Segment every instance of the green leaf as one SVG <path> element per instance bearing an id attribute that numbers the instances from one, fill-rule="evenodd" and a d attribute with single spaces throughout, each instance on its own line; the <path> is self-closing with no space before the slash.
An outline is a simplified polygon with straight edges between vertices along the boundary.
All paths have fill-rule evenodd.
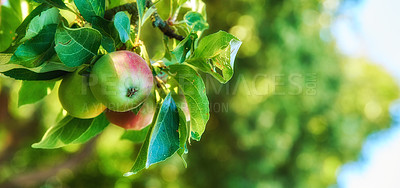
<path id="1" fill-rule="evenodd" d="M 142 25 L 142 21 L 144 16 L 144 11 L 146 7 L 146 0 L 137 0 L 136 3 L 137 1 L 137 6 L 139 19 L 140 25 Z"/>
<path id="2" fill-rule="evenodd" d="M 162 60 L 166 66 L 172 65 L 173 64 L 178 63 L 178 61 L 176 57 L 169 49 L 168 43 L 169 39 L 167 36 L 164 36 L 163 40 L 164 48 L 164 56 Z"/>
<path id="3" fill-rule="evenodd" d="M 15 32 L 15 36 L 7 37 L 9 36 L 6 34 L 12 32 L 4 32 L 5 34 L 4 35 L 0 35 L 0 45 L 2 42 L 6 42 L 9 44 L 8 40 L 10 40 L 14 37 L 15 37 L 11 45 L 5 52 L 9 53 L 13 53 L 20 43 L 20 41 L 25 35 L 28 26 L 32 19 L 34 18 L 42 12 L 50 8 L 50 6 L 46 4 L 41 4 L 32 11 L 16 29 Z M 2 23 L 0 27 L 0 30 L 4 30 L 4 28 L 10 29 L 15 28 L 10 26 L 13 26 L 7 23 L 11 22 L 9 23 L 15 24 L 19 22 L 15 21 L 15 17 L 4 19 L 1 19 L 7 17 L 4 15 L 11 15 L 7 13 L 6 13 L 3 8 L 2 13 L 2 18 L 0 18 Z M 2 50 L 0 47 L 0 51 Z M 14 33 L 11 34 L 14 35 Z"/>
<path id="4" fill-rule="evenodd" d="M 21 85 L 21 87 L 18 94 L 18 106 L 21 106 L 27 104 L 31 104 L 36 102 L 42 99 L 49 94 L 49 90 L 51 91 L 55 85 L 55 81 L 23 81 Z"/>
<path id="5" fill-rule="evenodd" d="M 96 55 L 98 50 L 101 43 L 102 36 L 100 32 L 94 29 L 90 28 L 83 28 L 73 29 L 67 28 L 62 26 L 57 28 L 55 39 L 56 44 L 55 49 L 60 59 L 64 64 L 68 66 L 73 67 L 79 66 L 87 62 Z"/>
<path id="6" fill-rule="evenodd" d="M 188 54 L 194 47 L 195 42 L 198 37 L 197 34 L 193 33 L 191 33 L 183 40 L 182 40 L 172 52 L 175 56 L 177 59 L 179 63 L 183 63 L 185 61 Z"/>
<path id="7" fill-rule="evenodd" d="M 207 29 L 209 27 L 207 22 L 204 17 L 200 13 L 192 11 L 188 11 L 184 16 L 184 19 L 187 24 L 187 25 L 191 27 L 193 31 L 203 31 Z"/>
<path id="8" fill-rule="evenodd" d="M 28 28 L 25 35 L 23 39 L 21 39 L 21 42 L 23 42 L 32 38 L 39 34 L 39 33 L 45 26 L 54 24 L 58 25 L 58 24 L 60 21 L 60 16 L 59 11 L 58 9 L 54 7 L 44 11 L 39 15 L 33 18 L 29 24 Z"/>
<path id="9" fill-rule="evenodd" d="M 187 0 L 177 0 L 177 4 L 180 6 L 184 4 Z"/>
<path id="10" fill-rule="evenodd" d="M 5 5 L 0 5 L 0 10 L 1 8 L 0 15 L 0 42 L 0 51 L 2 51 L 8 48 L 12 42 L 15 35 L 14 31 L 18 26 L 21 21 L 20 17 L 12 8 L 4 6 Z"/>
<path id="11" fill-rule="evenodd" d="M 105 36 L 103 35 L 101 43 L 102 47 L 109 53 L 114 52 L 116 50 L 115 43 L 113 39 L 107 36 Z"/>
<path id="12" fill-rule="evenodd" d="M 205 3 L 201 0 L 191 0 L 193 1 L 189 1 L 191 2 L 186 4 L 189 5 L 193 12 L 194 11 L 199 13 L 205 16 L 203 17 L 206 17 L 206 7 Z"/>
<path id="13" fill-rule="evenodd" d="M 74 0 L 76 6 L 83 17 L 86 20 L 91 23 L 93 22 L 94 17 L 99 16 L 99 17 L 103 17 L 105 13 L 105 0 Z"/>
<path id="14" fill-rule="evenodd" d="M 150 129 L 151 126 L 147 126 L 147 127 L 141 130 L 137 131 L 132 130 L 128 130 L 122 135 L 121 139 L 124 139 L 129 140 L 135 143 L 141 143 L 145 141 L 146 137 L 147 134 Z"/>
<path id="15" fill-rule="evenodd" d="M 26 67 L 31 68 L 39 66 L 49 59 L 55 54 L 54 48 L 54 41 L 55 33 L 57 26 L 56 24 L 52 24 L 44 26 L 42 30 L 33 38 L 27 41 L 23 44 L 18 47 L 11 59 L 9 63 L 22 65 Z"/>
<path id="16" fill-rule="evenodd" d="M 33 81 L 46 80 L 50 80 L 54 79 L 59 78 L 64 75 L 68 73 L 69 72 L 59 70 L 46 72 L 42 73 L 38 73 L 25 68 L 16 68 L 18 69 L 14 69 L 7 71 L 3 72 L 4 75 L 17 80 L 29 80 Z"/>
<path id="17" fill-rule="evenodd" d="M 120 39 L 123 43 L 126 43 L 130 38 L 129 39 L 130 29 L 130 20 L 127 14 L 126 13 L 121 11 L 122 12 L 119 12 L 115 15 L 114 22 L 115 27 L 119 33 Z"/>
<path id="18" fill-rule="evenodd" d="M 179 135 L 178 131 L 179 127 L 179 115 L 178 110 L 170 94 L 165 98 L 160 110 L 155 124 L 151 127 L 146 139 L 139 152 L 139 154 L 132 169 L 124 175 L 126 176 L 134 174 L 145 168 L 147 168 L 153 164 L 160 162 L 165 160 L 174 154 L 179 148 Z"/>
<path id="19" fill-rule="evenodd" d="M 109 37 L 113 38 L 114 40 L 119 38 L 118 33 L 118 32 L 115 27 L 113 22 L 107 20 L 101 17 L 97 16 L 93 18 L 93 22 L 92 24 L 93 28 L 99 31 L 100 31 L 101 34 L 106 35 Z"/>
<path id="20" fill-rule="evenodd" d="M 104 113 L 94 118 L 90 126 L 87 130 L 71 143 L 72 144 L 79 144 L 84 143 L 88 141 L 100 133 L 110 124 L 106 117 L 104 114 Z"/>
<path id="21" fill-rule="evenodd" d="M 117 42 L 116 44 L 117 40 L 119 43 L 119 36 L 118 32 L 115 27 L 113 23 L 98 16 L 93 18 L 93 22 L 92 24 L 93 28 L 97 30 L 101 33 L 103 37 L 102 38 L 101 44 L 109 53 L 114 51 L 116 50 Z"/>
<path id="22" fill-rule="evenodd" d="M 12 8 L 16 15 L 17 15 L 18 19 L 22 19 L 21 1 L 22 0 L 14 0 L 10 1 L 7 2 L 3 1 L 5 3 L 1 3 L 3 6 Z"/>
<path id="23" fill-rule="evenodd" d="M 143 25 L 157 9 L 153 6 L 146 10 L 145 14 L 144 12 L 144 15 L 141 21 L 141 26 L 143 26 Z"/>
<path id="24" fill-rule="evenodd" d="M 175 11 L 174 15 L 175 14 L 179 14 L 180 10 L 181 10 L 182 6 L 187 0 L 177 0 L 175 1 L 174 1 L 171 8 L 173 8 L 171 9 Z"/>
<path id="25" fill-rule="evenodd" d="M 186 143 L 188 139 L 188 134 L 187 123 L 185 115 L 183 111 L 178 106 L 179 120 L 179 149 L 177 152 L 179 156 L 180 156 L 184 163 L 185 167 L 187 167 L 187 164 L 183 156 L 187 151 Z"/>
<path id="26" fill-rule="evenodd" d="M 35 0 L 36 2 L 41 3 L 46 3 L 52 6 L 63 9 L 68 9 L 68 8 L 63 1 L 64 0 Z"/>
<path id="27" fill-rule="evenodd" d="M 75 68 L 68 67 L 61 63 L 57 62 L 48 61 L 42 64 L 41 66 L 33 68 L 27 68 L 21 65 L 15 64 L 8 64 L 8 63 L 12 56 L 12 54 L 0 54 L 0 72 L 9 77 L 19 80 L 50 80 L 61 76 L 69 72 L 75 71 Z"/>
<path id="28" fill-rule="evenodd" d="M 193 57 L 186 62 L 195 66 L 204 72 L 208 73 L 212 75 L 219 81 L 222 83 L 228 82 L 233 76 L 234 60 L 242 42 L 234 36 L 230 34 L 223 31 L 218 32 L 205 37 L 200 41 L 198 46 L 194 53 Z"/>
<path id="29" fill-rule="evenodd" d="M 174 154 L 179 148 L 179 135 L 178 131 L 179 127 L 179 114 L 175 103 L 172 98 L 170 94 L 165 98 L 162 106 L 155 125 L 150 140 L 149 150 L 152 151 L 148 155 L 146 166 L 147 167 L 153 164 L 163 161 Z"/>
<path id="30" fill-rule="evenodd" d="M 2 71 L 7 70 L 3 68 L 7 66 L 12 66 L 12 64 L 8 64 L 8 63 L 13 55 L 14 54 L 6 53 L 0 53 L 0 72 L 4 72 Z"/>
<path id="31" fill-rule="evenodd" d="M 68 115 L 54 126 L 47 130 L 41 141 L 32 145 L 33 148 L 51 149 L 56 148 L 62 147 L 71 144 L 79 144 L 84 143 L 103 131 L 105 127 L 107 127 L 109 123 L 106 118 L 104 114 L 102 114 L 97 117 L 93 119 L 80 119 L 72 117 Z"/>
<path id="32" fill-rule="evenodd" d="M 183 92 L 187 102 L 190 114 L 190 124 L 191 138 L 198 141 L 200 140 L 201 136 L 205 130 L 206 124 L 209 119 L 209 102 L 207 98 L 205 85 L 202 79 L 198 73 L 194 69 L 187 65 L 183 64 L 175 64 L 169 66 L 170 70 L 170 73 L 176 81 L 176 83 Z"/>

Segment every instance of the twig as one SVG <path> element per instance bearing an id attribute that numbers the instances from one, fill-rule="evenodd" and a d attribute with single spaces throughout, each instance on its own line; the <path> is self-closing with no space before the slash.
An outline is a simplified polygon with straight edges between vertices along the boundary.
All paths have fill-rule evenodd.
<path id="1" fill-rule="evenodd" d="M 155 10 L 154 13 L 152 15 L 152 22 L 154 27 L 158 27 L 164 34 L 170 38 L 174 38 L 180 41 L 182 41 L 185 37 L 182 36 L 174 32 L 176 31 L 165 21 L 161 18 L 157 12 L 157 10 L 154 6 Z M 146 7 L 149 8 L 155 5 L 150 1 L 152 0 L 147 0 L 146 3 Z"/>
<path id="2" fill-rule="evenodd" d="M 159 28 L 160 31 L 170 38 L 174 38 L 180 41 L 184 39 L 184 37 L 176 33 L 174 29 L 165 21 L 161 18 L 157 12 L 158 11 L 154 11 L 153 15 L 152 13 L 152 18 L 153 26 Z M 138 12 L 137 8 L 136 3 L 126 3 L 128 4 L 121 5 L 113 8 L 106 11 L 105 14 L 104 18 L 108 20 L 112 20 L 115 14 L 120 11 L 126 11 L 133 16 L 131 18 L 131 23 L 135 23 L 139 19 L 138 16 Z M 152 1 L 147 1 L 146 3 L 146 7 L 151 8 L 149 7 L 155 6 L 150 2 Z"/>
<path id="3" fill-rule="evenodd" d="M 160 31 L 161 31 L 167 36 L 170 38 L 174 38 L 180 41 L 181 41 L 185 38 L 184 37 L 176 33 L 175 34 L 175 30 L 167 24 L 167 22 L 161 19 L 157 12 L 158 11 L 155 11 L 152 16 L 153 25 L 154 27 L 158 27 Z"/>

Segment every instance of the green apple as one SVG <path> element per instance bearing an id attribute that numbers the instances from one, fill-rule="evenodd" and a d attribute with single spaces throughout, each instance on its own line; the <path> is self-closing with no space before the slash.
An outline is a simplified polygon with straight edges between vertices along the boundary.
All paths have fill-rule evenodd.
<path id="1" fill-rule="evenodd" d="M 105 114 L 107 118 L 110 122 L 111 123 L 121 127 L 125 129 L 136 130 L 140 130 L 151 124 L 152 121 L 154 116 L 155 110 L 155 98 L 153 97 L 149 97 L 142 105 L 137 113 L 133 112 L 134 111 L 118 112 L 112 111 L 107 109 L 105 113 Z"/>
<path id="2" fill-rule="evenodd" d="M 125 112 L 133 109 L 137 107 L 147 99 L 153 88 L 153 74 L 145 60 L 135 53 L 128 51 L 116 51 L 103 56 L 94 65 L 91 74 L 90 88 L 95 97 L 105 105 L 110 110 L 118 112 Z"/>
<path id="3" fill-rule="evenodd" d="M 93 118 L 101 114 L 106 108 L 102 103 L 95 98 L 90 89 L 87 83 L 88 81 L 88 76 L 83 76 L 78 74 L 79 71 L 75 71 L 74 73 L 70 73 L 64 77 L 60 85 L 58 93 L 59 99 L 63 107 L 71 116 L 83 119 Z"/>

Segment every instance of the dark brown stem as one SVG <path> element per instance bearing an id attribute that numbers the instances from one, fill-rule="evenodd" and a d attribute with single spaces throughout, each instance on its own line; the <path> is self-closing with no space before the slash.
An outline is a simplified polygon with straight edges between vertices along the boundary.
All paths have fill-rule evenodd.
<path id="1" fill-rule="evenodd" d="M 169 37 L 170 38 L 174 38 L 180 41 L 184 39 L 184 36 L 182 36 L 176 33 L 174 29 L 165 21 L 161 18 L 157 12 L 156 10 L 151 17 L 152 18 L 153 26 L 159 28 L 160 31 L 165 35 Z M 108 20 L 112 20 L 115 14 L 120 11 L 126 11 L 133 16 L 131 18 L 131 23 L 136 23 L 138 19 L 138 13 L 136 3 L 126 3 L 128 4 L 121 5 L 113 8 L 106 11 L 105 14 L 104 18 Z M 150 2 L 152 1 L 146 1 L 146 6 L 149 8 L 153 6 L 155 6 Z"/>
<path id="2" fill-rule="evenodd" d="M 158 14 L 157 11 L 155 11 L 152 16 L 152 20 L 153 26 L 159 28 L 159 30 L 163 32 L 164 34 L 170 38 L 174 38 L 180 41 L 181 41 L 185 38 L 184 37 L 176 33 L 174 29 L 168 25 L 166 21 L 162 20 Z"/>

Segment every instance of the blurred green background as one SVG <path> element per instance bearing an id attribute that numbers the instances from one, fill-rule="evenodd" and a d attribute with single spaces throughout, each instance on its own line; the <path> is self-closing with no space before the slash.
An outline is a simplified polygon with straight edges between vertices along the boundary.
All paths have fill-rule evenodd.
<path id="1" fill-rule="evenodd" d="M 31 149 L 30 145 L 39 140 L 47 128 L 53 125 L 61 107 L 58 101 L 56 88 L 43 100 L 33 105 L 17 106 L 17 94 L 21 83 L 0 75 L 0 186 L 47 187 L 224 187 L 269 187 L 273 188 L 288 187 L 327 187 L 335 184 L 337 170 L 342 164 L 356 159 L 364 138 L 371 132 L 388 127 L 390 123 L 387 106 L 399 96 L 399 89 L 393 78 L 381 68 L 368 62 L 368 60 L 345 57 L 339 54 L 330 32 L 331 24 L 340 1 L 334 0 L 220 0 L 216 1 L 206 0 L 208 21 L 210 26 L 206 34 L 224 30 L 233 34 L 243 41 L 235 62 L 235 75 L 229 83 L 222 85 L 211 78 L 205 77 L 210 103 L 211 117 L 201 142 L 191 142 L 187 156 L 188 168 L 177 156 L 128 178 L 121 176 L 130 169 L 140 146 L 119 138 L 125 130 L 111 125 L 97 138 L 85 145 L 76 145 L 54 150 Z M 20 0 L 2 0 L 0 30 L 0 51 L 5 49 L 11 41 L 14 30 L 22 20 Z M 161 33 L 147 22 L 143 36 L 151 57 L 163 50 Z M 161 16 L 165 19 L 169 10 L 168 1 L 162 1 L 158 6 Z M 31 10 L 34 4 L 23 1 L 22 7 L 27 7 Z"/>

